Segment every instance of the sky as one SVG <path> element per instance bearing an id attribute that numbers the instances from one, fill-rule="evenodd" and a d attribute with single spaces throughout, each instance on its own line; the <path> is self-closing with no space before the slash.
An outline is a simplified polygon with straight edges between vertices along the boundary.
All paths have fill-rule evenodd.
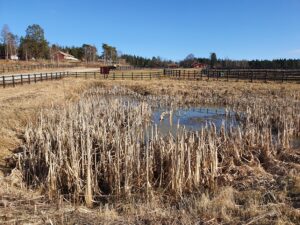
<path id="1" fill-rule="evenodd" d="M 102 42 L 116 47 L 121 53 L 133 54 L 146 57 L 159 56 L 165 59 L 181 60 L 191 53 L 198 57 L 209 57 L 210 52 L 215 52 L 219 58 L 242 59 L 266 59 L 289 58 L 300 58 L 300 0 L 147 0 L 68 0 L 0 0 L 0 29 L 6 23 L 12 32 L 20 36 L 24 36 L 27 25 L 38 24 L 44 29 L 46 39 L 52 44 L 58 44 L 64 46 L 80 46 L 85 43 L 95 45 L 101 53 Z"/>

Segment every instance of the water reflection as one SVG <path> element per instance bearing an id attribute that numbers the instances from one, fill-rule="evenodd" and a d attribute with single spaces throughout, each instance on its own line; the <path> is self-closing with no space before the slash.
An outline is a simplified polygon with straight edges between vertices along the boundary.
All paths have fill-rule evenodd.
<path id="1" fill-rule="evenodd" d="M 192 107 L 189 108 L 185 108 L 171 109 L 162 108 L 154 109 L 152 119 L 154 125 L 157 125 L 158 130 L 161 134 L 165 135 L 169 134 L 169 132 L 173 135 L 175 135 L 179 127 L 183 127 L 187 130 L 192 131 L 199 131 L 203 126 L 208 126 L 212 123 L 214 123 L 218 131 L 224 123 L 226 129 L 231 126 L 235 126 L 239 123 L 236 120 L 234 112 L 227 110 L 223 108 L 218 108 Z"/>

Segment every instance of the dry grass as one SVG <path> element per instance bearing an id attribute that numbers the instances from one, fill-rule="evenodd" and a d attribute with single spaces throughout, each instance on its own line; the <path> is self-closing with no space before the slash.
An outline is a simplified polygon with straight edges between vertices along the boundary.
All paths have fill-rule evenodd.
<path id="1" fill-rule="evenodd" d="M 23 132 L 27 122 L 35 118 L 36 114 L 40 109 L 49 107 L 52 105 L 61 105 L 66 103 L 67 101 L 77 99 L 80 92 L 84 90 L 91 82 L 90 80 L 72 79 L 65 79 L 62 81 L 53 81 L 21 86 L 14 88 L 10 88 L 0 89 L 0 121 L 1 125 L 0 130 L 0 162 L 3 167 L 3 158 L 20 145 L 22 140 L 18 136 Z"/>
<path id="2" fill-rule="evenodd" d="M 24 140 L 26 156 L 20 161 L 27 183 L 43 192 L 47 198 L 59 201 L 58 211 L 53 210 L 53 205 L 41 202 L 51 221 L 60 224 L 72 224 L 76 219 L 80 223 L 93 223 L 97 221 L 121 223 L 163 223 L 250 224 L 297 224 L 300 218 L 298 207 L 299 189 L 299 150 L 291 148 L 289 141 L 295 136 L 299 136 L 300 127 L 299 108 L 300 92 L 297 84 L 255 83 L 232 82 L 146 81 L 109 81 L 77 80 L 66 79 L 63 84 L 58 81 L 27 86 L 20 89 L 12 89 L 0 90 L 1 104 L 7 102 L 3 115 L 4 131 L 0 134 L 15 143 L 18 134 L 25 132 Z M 228 132 L 217 132 L 212 125 L 193 135 L 186 131 L 175 137 L 160 138 L 160 133 L 150 132 L 151 142 L 145 145 L 143 124 L 147 122 L 151 112 L 150 101 L 163 102 L 174 106 L 192 104 L 200 105 L 215 104 L 222 105 L 247 114 L 241 119 L 242 123 L 241 128 L 233 128 Z M 119 99 L 111 101 L 111 95 L 130 95 L 136 100 L 125 107 Z M 34 210 L 34 206 L 28 206 L 28 211 L 20 216 L 13 209 L 9 218 L 23 218 Z M 61 195 L 67 200 L 76 204 L 85 204 L 93 209 L 77 208 L 65 202 L 61 203 Z M 37 217 L 32 222 L 42 221 L 45 217 L 40 210 L 36 210 Z M 20 107 L 24 108 L 22 113 L 14 115 Z M 26 122 L 30 119 L 32 123 L 25 129 Z M 117 84 L 126 88 L 111 88 Z M 26 95 L 32 99 L 25 103 Z M 10 190 L 6 190 L 1 195 L 6 195 Z M 6 131 L 12 132 L 10 137 Z M 53 93 L 50 97 L 47 92 Z"/>

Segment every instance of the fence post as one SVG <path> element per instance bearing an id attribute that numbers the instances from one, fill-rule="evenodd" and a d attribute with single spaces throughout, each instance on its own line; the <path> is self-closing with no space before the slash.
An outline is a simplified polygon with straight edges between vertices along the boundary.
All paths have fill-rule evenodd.
<path id="1" fill-rule="evenodd" d="M 282 84 L 284 81 L 285 71 L 283 71 L 282 74 Z"/>
<path id="2" fill-rule="evenodd" d="M 42 73 L 41 72 L 40 77 L 41 83 L 43 80 Z"/>
<path id="3" fill-rule="evenodd" d="M 31 81 L 31 77 L 28 73 L 28 82 L 30 85 Z"/>
<path id="4" fill-rule="evenodd" d="M 152 79 L 152 75 L 150 71 L 150 81 Z"/>
<path id="5" fill-rule="evenodd" d="M 267 81 L 267 77 L 268 73 L 266 69 L 265 76 L 265 84 Z"/>
<path id="6" fill-rule="evenodd" d="M 34 74 L 34 81 L 36 84 L 36 74 Z"/>
<path id="7" fill-rule="evenodd" d="M 124 72 L 122 72 L 122 81 L 124 78 Z"/>
<path id="8" fill-rule="evenodd" d="M 141 71 L 141 81 L 143 78 L 143 73 Z"/>
<path id="9" fill-rule="evenodd" d="M 58 79 L 58 75 L 56 71 L 55 76 L 56 81 Z"/>
<path id="10" fill-rule="evenodd" d="M 115 71 L 113 74 L 113 80 L 115 80 Z"/>
<path id="11" fill-rule="evenodd" d="M 21 75 L 21 85 L 23 85 L 23 75 Z"/>
<path id="12" fill-rule="evenodd" d="M 46 80 L 48 80 L 48 73 L 46 73 Z"/>
<path id="13" fill-rule="evenodd" d="M 132 73 L 132 81 L 133 79 L 133 71 Z"/>
<path id="14" fill-rule="evenodd" d="M 5 76 L 2 77 L 3 83 L 3 88 L 5 88 Z"/>
<path id="15" fill-rule="evenodd" d="M 96 77 L 96 72 L 94 72 L 94 80 Z"/>
<path id="16" fill-rule="evenodd" d="M 12 77 L 13 87 L 15 87 L 15 76 L 13 74 Z"/>
<path id="17" fill-rule="evenodd" d="M 75 76 L 77 79 L 78 75 L 77 72 L 76 70 Z"/>
<path id="18" fill-rule="evenodd" d="M 251 84 L 253 81 L 253 73 L 255 72 L 251 71 Z"/>

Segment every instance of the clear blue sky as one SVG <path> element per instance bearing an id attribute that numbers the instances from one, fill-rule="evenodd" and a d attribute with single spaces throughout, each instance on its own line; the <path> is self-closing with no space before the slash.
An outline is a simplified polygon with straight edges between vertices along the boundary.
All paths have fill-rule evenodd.
<path id="1" fill-rule="evenodd" d="M 134 54 L 148 57 L 159 56 L 168 59 L 180 60 L 191 53 L 199 57 L 208 57 L 210 52 L 216 52 L 219 58 L 248 59 L 300 58 L 300 0 L 172 0 L 98 0 L 0 0 L 0 26 L 8 24 L 12 32 L 20 36 L 25 34 L 26 26 L 35 23 L 44 27 L 46 39 L 51 43 L 56 43 L 62 45 L 80 45 L 84 43 L 95 44 L 100 50 L 102 43 L 107 43 L 116 47 L 124 53 Z"/>

